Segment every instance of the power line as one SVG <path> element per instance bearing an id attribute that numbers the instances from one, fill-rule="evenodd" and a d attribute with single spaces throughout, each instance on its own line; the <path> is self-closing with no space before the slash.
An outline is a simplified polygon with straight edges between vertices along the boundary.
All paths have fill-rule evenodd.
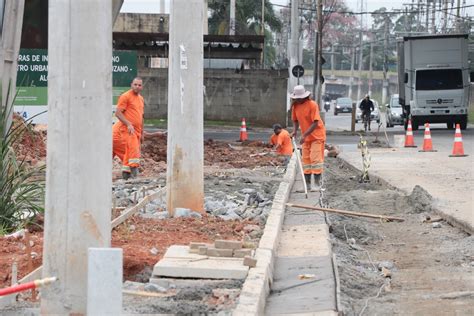
<path id="1" fill-rule="evenodd" d="M 398 9 L 400 10 L 390 11 L 381 12 L 373 11 L 367 11 L 359 12 L 349 11 L 327 10 L 323 10 L 324 13 L 336 13 L 354 15 L 363 15 L 367 14 L 376 15 L 381 15 L 392 14 L 396 15 L 409 13 L 412 14 L 416 14 L 426 12 L 423 10 L 417 10 L 405 11 L 402 9 Z M 435 12 L 439 12 L 448 11 L 454 9 L 462 9 L 472 7 L 474 7 L 474 5 L 466 5 L 462 6 L 448 8 L 443 8 L 435 10 Z M 310 8 L 300 6 L 299 9 L 309 11 L 317 11 L 317 10 Z M 274 6 L 286 8 L 290 8 L 288 5 L 272 4 Z"/>

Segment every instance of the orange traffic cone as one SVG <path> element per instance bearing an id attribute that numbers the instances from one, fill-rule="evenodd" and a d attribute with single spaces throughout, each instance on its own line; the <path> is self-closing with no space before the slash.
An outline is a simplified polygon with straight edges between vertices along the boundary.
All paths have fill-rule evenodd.
<path id="1" fill-rule="evenodd" d="M 451 157 L 465 157 L 469 155 L 464 154 L 463 144 L 461 132 L 459 124 L 456 124 L 456 129 L 455 133 L 454 144 L 453 148 L 452 155 L 448 155 Z"/>
<path id="2" fill-rule="evenodd" d="M 240 141 L 242 142 L 247 140 L 248 138 L 246 127 L 246 125 L 245 118 L 242 118 L 241 126 L 240 131 Z"/>
<path id="3" fill-rule="evenodd" d="M 405 140 L 405 146 L 403 147 L 417 147 L 414 143 L 413 131 L 412 130 L 411 120 L 408 120 L 407 130 Z"/>
<path id="4" fill-rule="evenodd" d="M 437 151 L 433 149 L 432 141 L 430 131 L 430 127 L 429 123 L 426 123 L 425 125 L 424 140 L 423 145 L 423 149 L 419 151 L 422 152 L 435 152 Z"/>

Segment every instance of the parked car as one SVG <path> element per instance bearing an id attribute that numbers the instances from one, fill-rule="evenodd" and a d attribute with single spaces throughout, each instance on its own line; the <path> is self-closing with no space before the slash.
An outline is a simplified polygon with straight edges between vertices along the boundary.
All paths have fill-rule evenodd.
<path id="1" fill-rule="evenodd" d="M 387 127 L 392 127 L 395 125 L 402 125 L 404 124 L 403 111 L 401 106 L 399 103 L 399 95 L 397 94 L 393 94 L 390 99 L 389 104 L 387 104 Z"/>
<path id="2" fill-rule="evenodd" d="M 371 121 L 375 121 L 378 123 L 380 123 L 380 113 L 379 109 L 378 102 L 372 99 L 371 99 L 374 104 L 374 109 L 371 113 Z M 362 100 L 360 100 L 357 104 L 356 110 L 356 114 L 355 123 L 359 123 L 360 121 L 362 124 L 362 113 L 360 109 L 360 104 Z"/>
<path id="3" fill-rule="evenodd" d="M 352 111 L 352 101 L 350 98 L 344 97 L 342 98 L 337 98 L 335 103 L 334 110 L 334 115 L 336 115 L 339 113 L 351 113 Z"/>

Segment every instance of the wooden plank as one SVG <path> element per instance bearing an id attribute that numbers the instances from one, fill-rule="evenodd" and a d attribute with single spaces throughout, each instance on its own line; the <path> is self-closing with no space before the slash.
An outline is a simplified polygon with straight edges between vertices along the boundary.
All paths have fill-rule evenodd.
<path id="1" fill-rule="evenodd" d="M 125 210 L 123 214 L 113 220 L 111 224 L 112 229 L 119 225 L 125 221 L 141 209 L 146 206 L 149 202 L 154 200 L 163 195 L 165 188 L 163 188 L 158 191 L 151 194 L 142 199 L 139 203 L 134 206 L 130 208 Z"/>
<path id="2" fill-rule="evenodd" d="M 313 206 L 296 204 L 290 203 L 285 204 L 290 207 L 302 208 L 307 209 L 340 214 L 352 216 L 363 217 L 374 218 L 391 221 L 396 221 L 403 222 L 404 220 L 403 218 L 388 216 L 371 214 L 365 213 L 334 209 L 324 208 Z"/>

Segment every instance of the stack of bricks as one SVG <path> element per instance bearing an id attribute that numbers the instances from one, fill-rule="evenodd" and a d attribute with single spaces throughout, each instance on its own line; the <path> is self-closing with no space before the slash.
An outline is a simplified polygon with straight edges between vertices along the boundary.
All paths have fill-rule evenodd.
<path id="1" fill-rule="evenodd" d="M 244 265 L 251 267 L 254 267 L 256 263 L 256 260 L 252 258 L 253 249 L 244 247 L 244 246 L 248 246 L 239 241 L 227 240 L 216 240 L 214 244 L 210 244 L 195 242 L 190 242 L 190 248 L 189 252 L 201 255 L 212 257 L 244 258 Z"/>

